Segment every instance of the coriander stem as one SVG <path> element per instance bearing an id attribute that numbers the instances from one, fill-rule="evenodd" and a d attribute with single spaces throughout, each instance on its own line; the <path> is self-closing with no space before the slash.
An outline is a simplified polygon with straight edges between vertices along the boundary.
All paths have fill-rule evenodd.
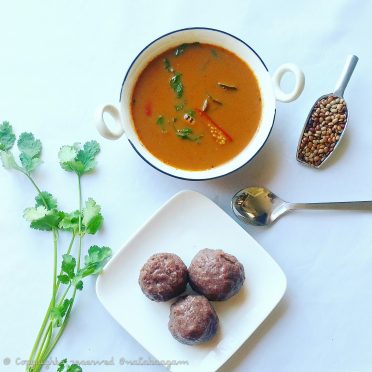
<path id="1" fill-rule="evenodd" d="M 54 251 L 53 270 L 53 283 L 52 302 L 52 307 L 54 307 L 56 298 L 57 286 L 56 281 L 57 283 L 57 240 L 58 236 L 57 232 L 55 228 L 53 228 L 53 241 Z"/>
<path id="2" fill-rule="evenodd" d="M 39 371 L 42 367 L 43 366 L 40 362 L 40 358 L 44 351 L 44 346 L 47 347 L 49 343 L 52 331 L 52 322 L 50 322 L 47 328 L 47 329 L 46 333 L 45 333 L 40 346 L 39 351 L 36 356 L 35 361 L 36 369 L 34 369 L 34 372 L 35 372 Z"/>
<path id="3" fill-rule="evenodd" d="M 40 361 L 43 361 L 47 359 L 61 336 L 68 322 L 69 318 L 75 298 L 77 290 L 75 286 L 73 293 L 70 304 L 62 324 L 58 332 L 55 337 L 52 341 L 50 345 L 45 349 L 40 358 Z M 79 209 L 78 230 L 79 240 L 78 244 L 77 261 L 77 272 L 80 268 L 80 264 L 82 245 L 83 236 L 82 231 L 82 198 L 81 181 L 81 177 L 82 176 L 78 175 L 78 189 Z"/>
<path id="4" fill-rule="evenodd" d="M 72 234 L 72 237 L 67 251 L 66 254 L 70 254 L 76 235 L 76 234 L 75 230 Z"/>
<path id="5" fill-rule="evenodd" d="M 76 289 L 75 287 L 71 300 L 70 306 L 67 311 L 65 318 L 56 336 L 48 348 L 46 348 L 41 356 L 41 360 L 46 360 L 49 356 L 53 349 L 56 345 L 62 334 L 67 324 L 71 312 L 72 306 L 74 303 L 76 293 Z"/>
<path id="6" fill-rule="evenodd" d="M 68 249 L 66 253 L 67 255 L 70 254 L 71 250 L 72 250 L 73 244 L 75 240 L 76 234 L 76 232 L 74 232 L 73 231 L 72 236 Z M 59 282 L 61 281 L 57 281 L 56 291 L 58 291 L 59 288 L 61 283 Z M 59 275 L 62 275 L 63 271 L 61 270 Z"/>
<path id="7" fill-rule="evenodd" d="M 45 207 L 48 209 L 48 205 L 40 189 L 37 185 L 33 179 L 28 173 L 21 170 L 22 173 L 28 178 L 35 188 L 40 196 L 43 202 Z"/>
<path id="8" fill-rule="evenodd" d="M 71 300 L 70 305 L 66 313 L 65 317 L 61 326 L 58 332 L 52 342 L 49 346 L 50 347 L 46 348 L 41 356 L 41 360 L 46 360 L 57 343 L 63 332 L 68 322 L 69 318 L 76 295 L 76 288 L 74 288 L 74 291 Z"/>
<path id="9" fill-rule="evenodd" d="M 53 284 L 53 288 L 52 297 L 40 328 L 38 333 L 34 344 L 30 355 L 28 360 L 31 361 L 35 355 L 37 349 L 39 345 L 41 337 L 42 337 L 45 331 L 45 327 L 49 318 L 50 312 L 55 303 L 55 298 L 56 292 L 55 285 L 56 281 L 55 270 L 56 266 L 57 244 L 57 233 L 56 229 L 53 229 L 53 234 L 54 256 L 54 263 Z M 39 190 L 35 183 L 33 181 L 33 183 L 37 190 Z M 32 181 L 31 177 L 28 178 Z"/>
<path id="10" fill-rule="evenodd" d="M 29 362 L 31 362 L 33 358 L 34 357 L 38 346 L 39 346 L 40 340 L 44 333 L 46 324 L 49 318 L 50 311 L 52 307 L 52 298 L 43 320 L 42 324 L 40 328 L 36 339 L 34 344 L 30 355 L 28 359 Z M 27 369 L 31 371 L 34 369 L 30 369 L 28 365 Z"/>
<path id="11" fill-rule="evenodd" d="M 82 176 L 78 175 L 78 183 L 79 203 L 79 218 L 78 222 L 79 222 L 78 226 L 79 238 L 78 248 L 77 265 L 77 272 L 80 268 L 81 253 L 82 243 L 82 238 L 83 240 L 82 231 L 82 198 L 81 181 L 81 177 Z"/>
<path id="12" fill-rule="evenodd" d="M 67 287 L 62 296 L 57 306 L 60 306 L 64 300 L 71 287 L 71 282 Z"/>

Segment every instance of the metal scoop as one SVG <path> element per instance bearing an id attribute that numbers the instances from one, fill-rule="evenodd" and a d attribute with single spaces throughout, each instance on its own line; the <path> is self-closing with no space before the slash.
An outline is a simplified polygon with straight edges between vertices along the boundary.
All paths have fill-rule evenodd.
<path id="1" fill-rule="evenodd" d="M 307 118 L 298 144 L 296 158 L 301 163 L 316 168 L 321 167 L 330 157 L 340 142 L 345 132 L 348 120 L 348 112 L 346 103 L 343 98 L 344 92 L 358 61 L 358 57 L 354 55 L 349 55 L 346 60 L 343 70 L 340 76 L 333 93 L 327 94 L 320 97 L 314 104 L 311 109 Z"/>
<path id="2" fill-rule="evenodd" d="M 263 187 L 249 187 L 239 191 L 239 192 L 234 195 L 231 204 L 233 211 L 237 217 L 247 223 L 258 226 L 265 226 L 271 224 L 282 215 L 290 211 L 301 209 L 324 210 L 357 210 L 372 211 L 372 201 L 331 202 L 327 203 L 290 203 L 283 200 L 269 190 Z"/>

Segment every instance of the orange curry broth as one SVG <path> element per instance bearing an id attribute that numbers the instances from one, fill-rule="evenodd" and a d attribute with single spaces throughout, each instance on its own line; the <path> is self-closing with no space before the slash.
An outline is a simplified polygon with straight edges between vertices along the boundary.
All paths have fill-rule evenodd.
<path id="1" fill-rule="evenodd" d="M 255 76 L 246 63 L 232 53 L 222 48 L 207 44 L 198 44 L 187 47 L 181 55 L 175 56 L 173 48 L 158 56 L 147 65 L 140 75 L 133 90 L 131 111 L 135 129 L 143 145 L 156 157 L 163 162 L 177 168 L 187 170 L 206 170 L 226 162 L 242 151 L 255 134 L 259 124 L 262 110 L 260 90 Z M 218 104 L 210 99 L 205 113 L 231 137 L 232 141 L 227 140 L 225 144 L 219 144 L 212 133 L 205 116 L 195 111 L 195 120 L 191 123 L 184 119 L 184 114 L 190 110 L 201 109 L 208 94 L 223 104 Z M 166 57 L 175 71 L 182 74 L 183 94 L 179 99 L 169 83 L 174 73 L 168 71 L 163 63 Z M 191 137 L 202 136 L 199 141 L 178 138 L 176 129 L 189 128 L 193 131 Z M 227 90 L 218 86 L 218 82 L 235 86 L 237 90 Z M 177 111 L 175 105 L 184 104 L 183 110 Z M 163 116 L 163 124 L 157 124 L 158 116 Z"/>

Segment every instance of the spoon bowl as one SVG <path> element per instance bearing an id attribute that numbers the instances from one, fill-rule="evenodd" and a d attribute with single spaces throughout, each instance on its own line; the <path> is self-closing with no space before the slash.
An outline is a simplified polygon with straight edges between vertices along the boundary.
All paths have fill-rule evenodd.
<path id="1" fill-rule="evenodd" d="M 279 216 L 288 210 L 286 202 L 282 200 L 276 195 L 268 189 L 261 187 L 248 187 L 235 194 L 232 200 L 232 208 L 236 216 L 242 220 L 256 226 L 262 226 L 269 225 L 275 221 Z"/>
<path id="2" fill-rule="evenodd" d="M 263 187 L 256 186 L 254 187 L 248 187 L 237 192 L 232 199 L 231 206 L 235 215 L 244 222 L 257 226 L 269 226 L 281 216 L 286 213 L 293 210 L 300 209 L 325 210 L 363 210 L 372 211 L 372 201 L 331 202 L 327 203 L 290 203 L 283 200 L 271 191 Z"/>

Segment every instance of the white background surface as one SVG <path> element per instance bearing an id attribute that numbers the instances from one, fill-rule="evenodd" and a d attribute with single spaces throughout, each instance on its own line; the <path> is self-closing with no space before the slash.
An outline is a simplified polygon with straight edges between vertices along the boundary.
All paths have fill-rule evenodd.
<path id="1" fill-rule="evenodd" d="M 104 231 L 94 238 L 94 243 L 109 245 L 116 251 L 157 208 L 179 190 L 188 189 L 199 191 L 209 197 L 231 215 L 229 203 L 234 192 L 248 185 L 265 185 L 289 201 L 318 201 L 372 199 L 371 76 L 370 70 L 372 55 L 370 46 L 372 1 L 209 1 L 70 1 L 61 3 L 44 1 L 1 1 L 0 9 L 0 120 L 9 120 L 18 132 L 33 131 L 44 143 L 44 165 L 37 170 L 36 178 L 41 187 L 56 195 L 63 209 L 76 209 L 77 196 L 74 176 L 59 169 L 56 155 L 60 145 L 96 138 L 102 145 L 98 173 L 83 179 L 84 197 L 92 196 L 102 205 L 105 218 Z M 123 77 L 131 61 L 146 44 L 166 32 L 188 26 L 208 26 L 228 31 L 243 39 L 259 53 L 271 71 L 284 62 L 295 62 L 305 71 L 306 85 L 303 95 L 292 104 L 278 104 L 276 121 L 271 136 L 265 147 L 251 163 L 237 173 L 221 179 L 205 182 L 191 182 L 176 180 L 155 171 L 137 156 L 124 138 L 114 143 L 100 138 L 93 127 L 94 110 L 104 102 L 117 102 Z M 245 227 L 282 267 L 288 278 L 288 289 L 281 303 L 235 356 L 223 367 L 221 371 L 369 371 L 372 367 L 372 292 L 372 214 L 364 213 L 299 212 L 285 217 L 269 229 Z M 27 357 L 49 299 L 52 255 L 51 236 L 31 230 L 22 218 L 23 209 L 33 204 L 34 193 L 29 183 L 18 174 L 8 172 L 0 168 L 0 244 L 1 264 L 0 371 L 22 371 L 14 360 Z M 108 367 L 85 367 L 85 371 L 162 370 L 154 367 L 120 366 L 119 359 L 133 360 L 151 357 L 113 321 L 96 298 L 92 279 L 79 298 L 64 336 L 53 353 L 53 357 L 86 360 L 114 359 L 116 365 Z M 348 53 L 358 54 L 360 60 L 345 95 L 349 107 L 350 119 L 348 130 L 334 158 L 324 170 L 314 170 L 300 166 L 295 159 L 297 141 L 309 108 L 317 97 L 333 89 Z M 5 368 L 1 361 L 8 356 L 12 363 Z M 127 311 L 135 311 L 129 301 Z"/>

